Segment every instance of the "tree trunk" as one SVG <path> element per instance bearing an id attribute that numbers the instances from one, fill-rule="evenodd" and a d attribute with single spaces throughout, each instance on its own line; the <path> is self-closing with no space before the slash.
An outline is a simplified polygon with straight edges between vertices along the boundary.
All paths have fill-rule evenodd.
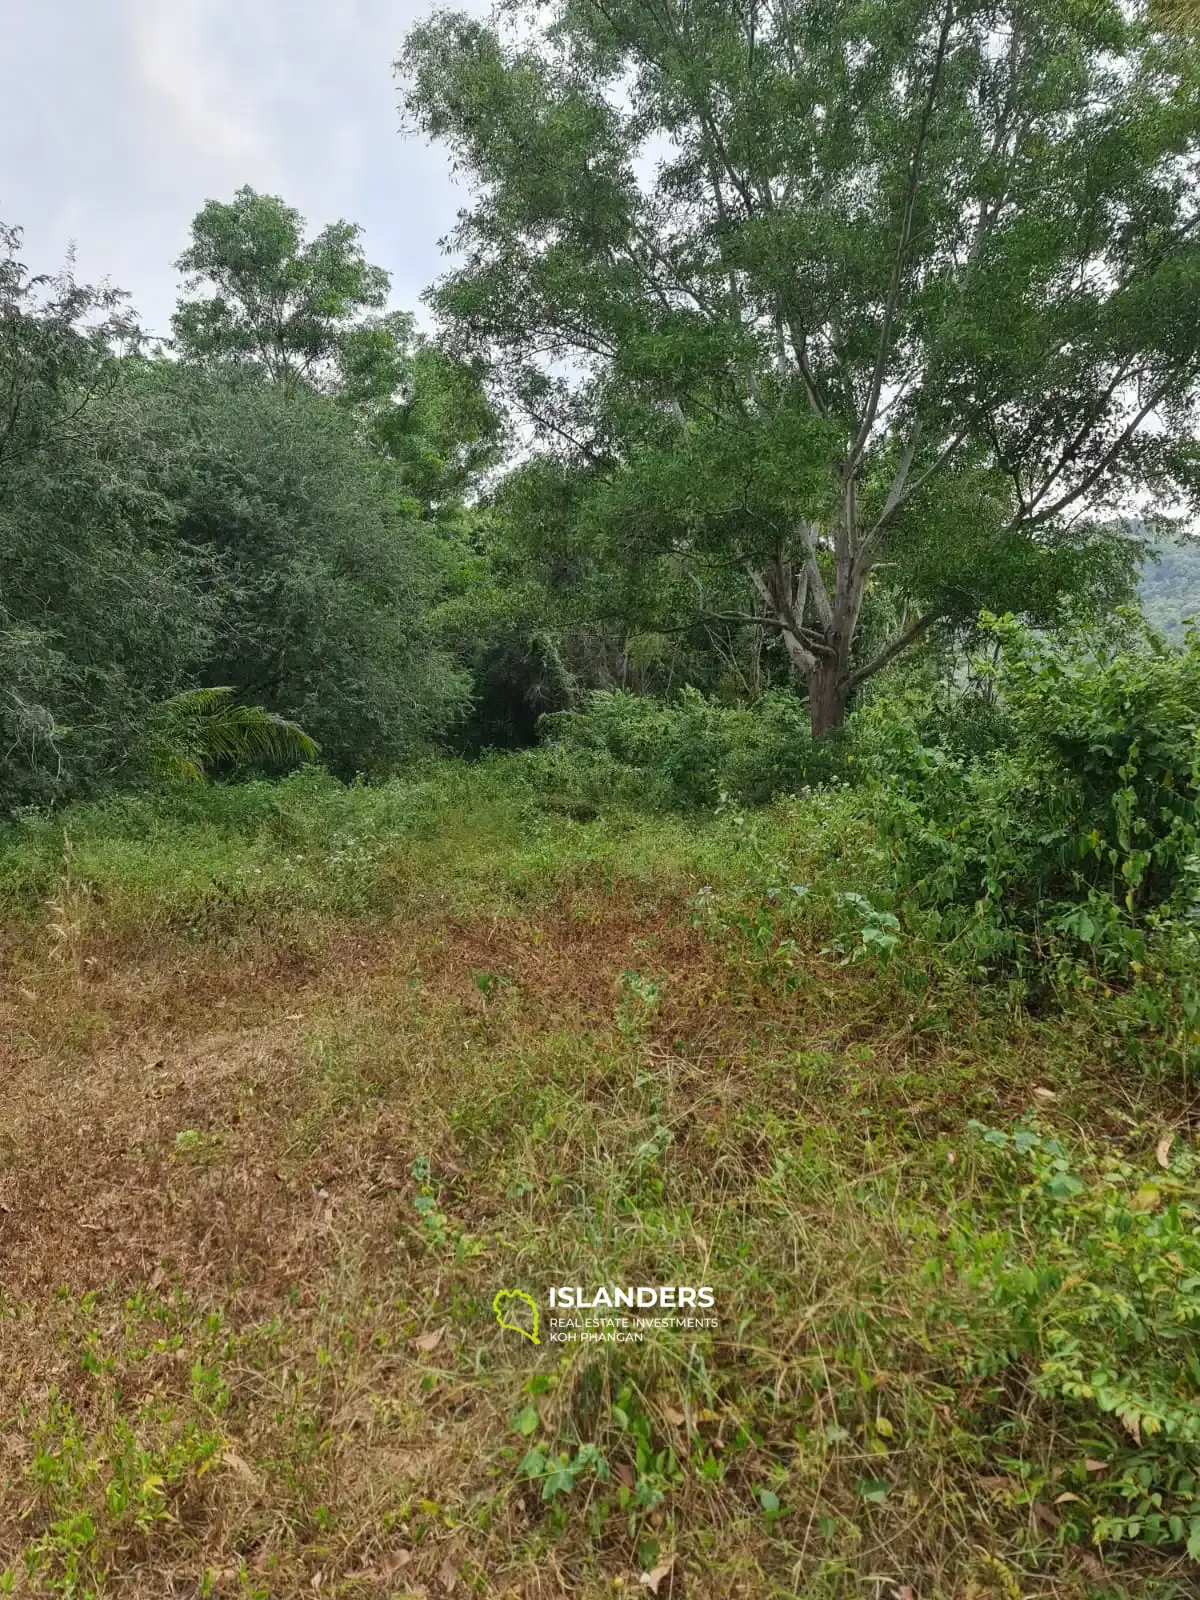
<path id="1" fill-rule="evenodd" d="M 848 689 L 837 661 L 820 660 L 807 678 L 811 733 L 814 739 L 819 739 L 827 733 L 843 727 L 848 697 Z"/>

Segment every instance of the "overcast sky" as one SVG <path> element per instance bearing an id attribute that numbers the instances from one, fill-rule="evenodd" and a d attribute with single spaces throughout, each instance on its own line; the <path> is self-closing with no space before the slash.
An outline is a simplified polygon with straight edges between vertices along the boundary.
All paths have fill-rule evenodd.
<path id="1" fill-rule="evenodd" d="M 167 333 L 178 282 L 170 263 L 186 246 L 189 221 L 209 198 L 228 199 L 242 183 L 283 197 L 306 217 L 312 230 L 341 217 L 364 226 L 367 257 L 392 273 L 393 304 L 416 311 L 418 295 L 445 267 L 437 244 L 468 197 L 450 179 L 446 151 L 400 133 L 392 66 L 408 28 L 432 10 L 432 0 L 0 0 L 0 101 L 6 109 L 0 155 L 0 220 L 24 228 L 22 259 L 36 272 L 58 268 L 74 240 L 81 280 L 106 278 L 129 291 L 148 331 Z M 463 9 L 485 10 L 480 0 L 456 0 Z"/>

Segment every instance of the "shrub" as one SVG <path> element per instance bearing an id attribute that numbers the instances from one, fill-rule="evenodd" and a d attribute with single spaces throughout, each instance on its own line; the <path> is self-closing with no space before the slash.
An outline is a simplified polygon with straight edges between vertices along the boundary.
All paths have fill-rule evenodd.
<path id="1" fill-rule="evenodd" d="M 1009 619 L 989 621 L 1002 652 L 991 674 L 1006 727 L 983 750 L 974 753 L 927 741 L 915 719 L 895 724 L 890 749 L 873 752 L 870 804 L 895 863 L 898 888 L 945 910 L 951 934 L 969 923 L 991 930 L 991 948 L 1045 954 L 1045 938 L 1058 935 L 1090 946 L 1098 964 L 1119 971 L 1146 957 L 1146 931 L 1194 909 L 1200 876 L 1200 636 L 1192 632 L 1178 651 L 1147 633 L 1116 653 L 1088 643 L 1068 645 L 1040 636 Z"/>
<path id="2" fill-rule="evenodd" d="M 637 791 L 645 802 L 676 812 L 715 808 L 723 795 L 741 804 L 764 804 L 776 796 L 828 780 L 843 771 L 845 742 L 836 738 L 813 745 L 804 704 L 792 692 L 770 692 L 751 708 L 730 708 L 716 703 L 689 686 L 670 702 L 614 691 L 593 691 L 582 711 L 551 714 L 542 720 L 563 773 L 566 763 L 612 779 L 621 768 L 628 775 L 620 786 L 628 796 Z"/>

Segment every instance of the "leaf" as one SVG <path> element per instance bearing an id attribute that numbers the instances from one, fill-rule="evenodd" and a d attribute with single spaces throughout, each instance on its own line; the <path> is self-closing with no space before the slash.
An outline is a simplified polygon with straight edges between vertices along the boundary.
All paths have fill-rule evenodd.
<path id="1" fill-rule="evenodd" d="M 894 1427 L 890 1420 L 884 1416 L 881 1415 L 876 1418 L 875 1427 L 878 1434 L 885 1438 L 890 1439 L 894 1437 L 895 1433 Z"/>
<path id="2" fill-rule="evenodd" d="M 1200 1559 L 1200 1517 L 1191 1517 L 1189 1524 L 1189 1534 L 1187 1546 L 1187 1554 L 1192 1559 Z"/>
<path id="3" fill-rule="evenodd" d="M 560 1494 L 570 1493 L 575 1485 L 576 1475 L 569 1465 L 564 1462 L 555 1465 L 551 1471 L 547 1473 L 543 1486 L 542 1499 L 547 1502 Z"/>
<path id="4" fill-rule="evenodd" d="M 1175 1135 L 1173 1130 L 1163 1134 L 1156 1147 L 1156 1159 L 1160 1168 L 1165 1169 L 1169 1168 L 1170 1162 L 1170 1154 Z"/>
<path id="5" fill-rule="evenodd" d="M 1058 1505 L 1066 1503 L 1081 1503 L 1081 1497 L 1071 1492 L 1067 1491 L 1062 1493 L 1055 1498 L 1054 1504 Z"/>
<path id="6" fill-rule="evenodd" d="M 675 1426 L 683 1426 L 686 1421 L 685 1414 L 671 1407 L 664 1408 L 664 1414 L 668 1422 Z"/>
<path id="7" fill-rule="evenodd" d="M 648 1588 L 651 1593 L 657 1596 L 660 1586 L 665 1578 L 669 1576 L 674 1560 L 669 1560 L 648 1571 L 644 1571 L 639 1578 L 639 1584 Z"/>
<path id="8" fill-rule="evenodd" d="M 1039 1098 L 1049 1102 L 1056 1101 L 1058 1097 L 1054 1092 L 1040 1086 L 1035 1086 L 1032 1093 Z"/>
<path id="9" fill-rule="evenodd" d="M 1083 1191 L 1084 1185 L 1081 1179 L 1074 1175 L 1067 1173 L 1057 1173 L 1047 1186 L 1049 1193 L 1055 1197 L 1064 1199 L 1074 1197 Z"/>
<path id="10" fill-rule="evenodd" d="M 781 1511 L 779 1497 L 772 1491 L 764 1489 L 759 1492 L 760 1504 L 765 1515 L 769 1518 L 777 1517 Z"/>
<path id="11" fill-rule="evenodd" d="M 513 1429 L 525 1437 L 529 1437 L 537 1430 L 540 1424 L 540 1416 L 536 1408 L 528 1403 L 516 1416 L 513 1420 Z"/>
<path id="12" fill-rule="evenodd" d="M 446 1330 L 443 1327 L 414 1338 L 413 1342 L 417 1349 L 426 1353 L 433 1351 L 440 1343 Z"/>
<path id="13" fill-rule="evenodd" d="M 1142 1185 L 1130 1200 L 1130 1208 L 1137 1212 L 1150 1212 L 1156 1208 L 1161 1197 L 1161 1192 L 1159 1188 L 1153 1185 Z"/>
<path id="14" fill-rule="evenodd" d="M 1084 1463 L 1086 1471 L 1093 1472 L 1102 1472 L 1107 1470 L 1108 1466 L 1108 1462 L 1092 1458 L 1086 1458 Z"/>
<path id="15" fill-rule="evenodd" d="M 871 1503 L 881 1505 L 885 1500 L 890 1492 L 892 1486 L 888 1480 L 878 1479 L 863 1479 L 856 1484 L 856 1491 L 861 1498 Z"/>

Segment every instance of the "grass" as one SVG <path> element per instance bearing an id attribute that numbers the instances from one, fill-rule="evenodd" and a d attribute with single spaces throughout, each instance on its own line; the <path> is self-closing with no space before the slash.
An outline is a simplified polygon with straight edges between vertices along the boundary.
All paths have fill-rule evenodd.
<path id="1" fill-rule="evenodd" d="M 1181 1597 L 1195 1593 L 1200 1566 L 1186 1554 L 1199 1380 L 1187 1390 L 1195 1141 L 1179 1086 L 1129 1074 L 1096 1013 L 1034 1018 L 923 944 L 915 923 L 889 944 L 885 879 L 868 831 L 833 794 L 759 813 L 680 820 L 616 813 L 585 822 L 542 808 L 517 759 L 351 791 L 307 773 L 281 784 L 117 801 L 14 828 L 0 853 L 5 1107 L 0 1129 L 0 1593 L 149 1596 L 762 1597 Z M 711 1285 L 716 1329 L 646 1329 L 641 1342 L 532 1342 L 497 1325 L 491 1302 L 502 1288 L 530 1293 L 545 1320 L 554 1284 Z M 1071 1347 L 1102 1366 L 1089 1341 L 1121 1352 L 1117 1396 L 1072 1393 Z"/>

